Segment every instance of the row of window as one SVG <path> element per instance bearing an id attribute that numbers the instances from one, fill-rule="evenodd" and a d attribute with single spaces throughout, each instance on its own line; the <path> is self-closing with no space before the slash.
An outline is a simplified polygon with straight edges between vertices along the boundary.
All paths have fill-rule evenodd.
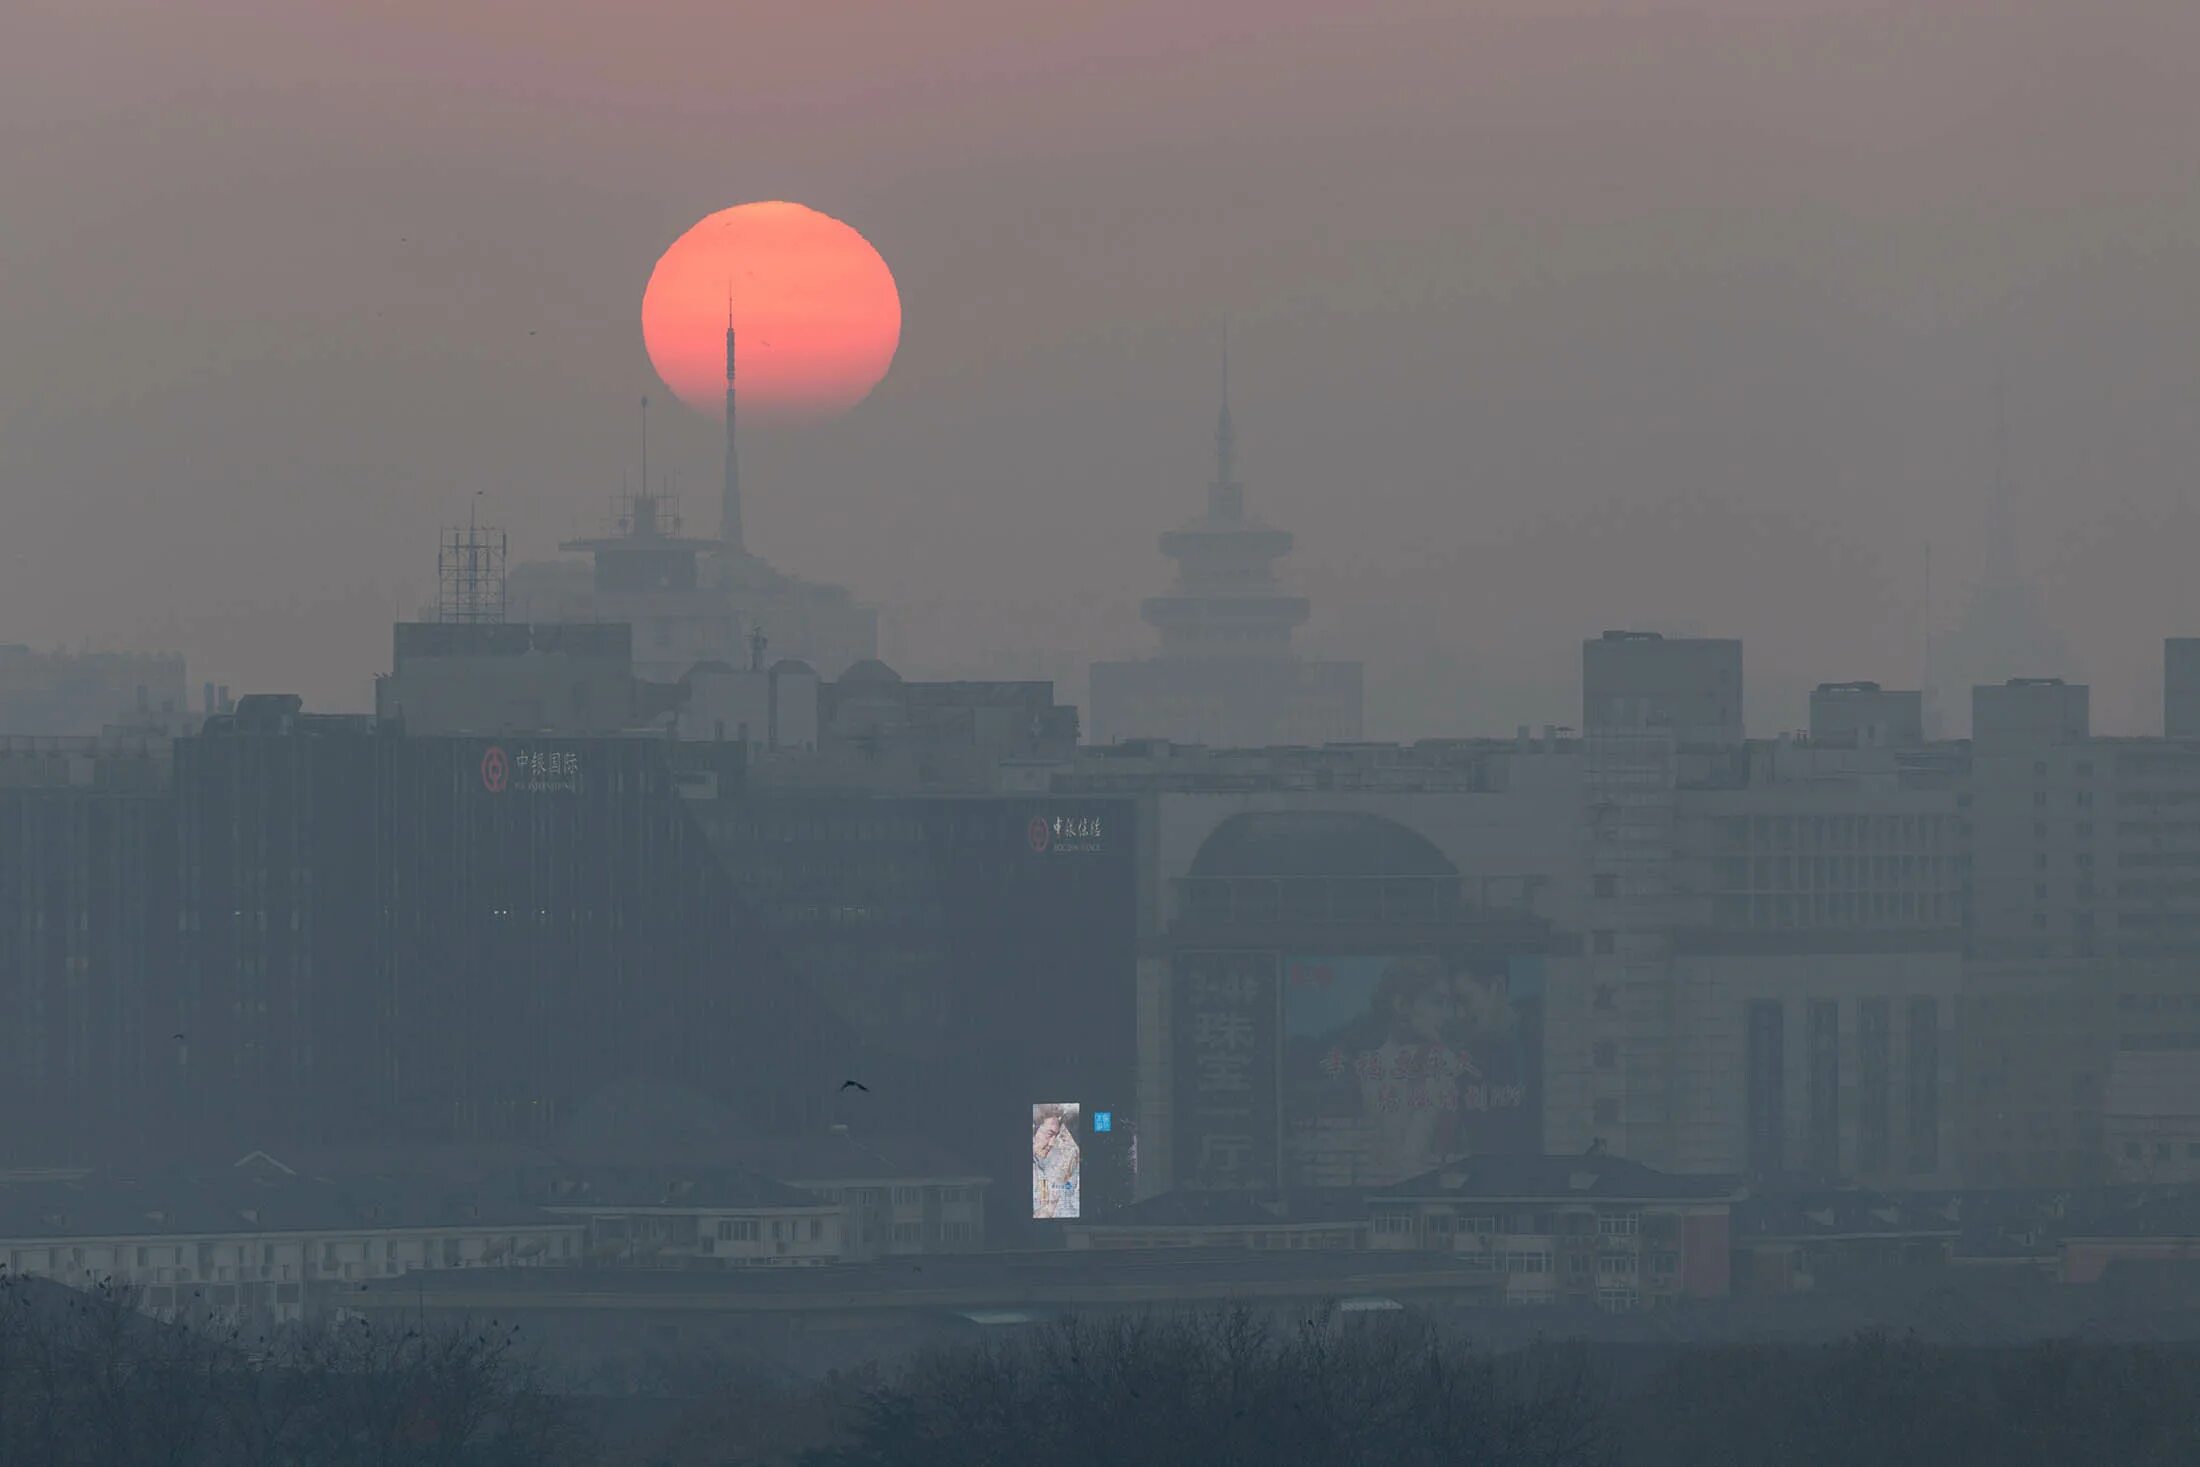
<path id="1" fill-rule="evenodd" d="M 1679 1253 L 1662 1251 L 1650 1254 L 1645 1265 L 1632 1254 L 1574 1255 L 1568 1259 L 1568 1274 L 1570 1281 L 1634 1279 L 1643 1270 L 1657 1277 L 1669 1278 L 1679 1272 Z M 1514 1276 L 1548 1275 L 1554 1272 L 1554 1254 L 1543 1250 L 1506 1250 L 1469 1253 L 1464 1256 L 1465 1266 L 1474 1271 L 1499 1272 Z"/>
<path id="2" fill-rule="evenodd" d="M 1627 1239 L 1647 1232 L 1670 1233 L 1675 1223 L 1669 1215 L 1646 1220 L 1637 1211 L 1621 1210 L 1595 1213 L 1579 1212 L 1535 1212 L 1472 1214 L 1432 1213 L 1420 1221 L 1430 1236 L 1457 1234 L 1469 1236 L 1596 1236 Z M 1416 1215 L 1410 1212 L 1388 1211 L 1375 1213 L 1373 1226 L 1378 1235 L 1408 1235 L 1415 1231 Z"/>
<path id="3" fill-rule="evenodd" d="M 807 1241 L 819 1241 L 823 1234 L 823 1219 L 771 1219 L 769 1227 L 769 1239 L 776 1242 L 803 1241 L 805 1227 Z M 715 1227 L 718 1241 L 756 1242 L 760 1240 L 763 1226 L 757 1219 L 720 1219 Z"/>
<path id="4" fill-rule="evenodd" d="M 1951 925 L 1959 920 L 1963 908 L 1959 894 L 1944 891 L 1899 893 L 1841 891 L 1804 896 L 1719 896 L 1712 905 L 1717 925 L 1730 929 L 1814 928 L 1830 926 Z"/>
<path id="5" fill-rule="evenodd" d="M 1864 850 L 1872 848 L 1938 849 L 1948 844 L 1950 821 L 1945 815 L 1724 816 L 1715 822 L 1716 832 L 1728 849 L 1771 850 Z"/>
<path id="6" fill-rule="evenodd" d="M 1729 890 L 1753 889 L 1763 891 L 1834 889 L 1931 887 L 1955 886 L 1959 879 L 1960 865 L 1956 857 L 1906 856 L 1823 856 L 1744 859 L 1738 857 L 1719 860 L 1715 867 L 1720 887 Z"/>

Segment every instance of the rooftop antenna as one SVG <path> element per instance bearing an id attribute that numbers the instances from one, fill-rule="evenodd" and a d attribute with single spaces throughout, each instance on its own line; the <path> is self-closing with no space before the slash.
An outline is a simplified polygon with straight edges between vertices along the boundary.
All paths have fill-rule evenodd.
<path id="1" fill-rule="evenodd" d="M 1986 537 L 1987 573 L 1990 579 L 2013 579 L 2015 559 L 2014 530 L 2008 470 L 2007 372 L 2004 367 L 1997 372 L 1993 483 Z"/>
<path id="2" fill-rule="evenodd" d="M 1228 319 L 1226 314 L 1221 324 L 1220 395 L 1216 432 L 1217 473 L 1211 496 L 1211 514 L 1213 518 L 1234 521 L 1242 517 L 1242 489 L 1235 476 L 1235 438 L 1229 403 L 1229 356 Z"/>
<path id="3" fill-rule="evenodd" d="M 743 551 L 743 534 L 736 440 L 736 343 L 733 313 L 733 292 L 729 275 L 727 287 L 724 471 L 719 539 L 726 551 L 737 555 Z"/>
<path id="4" fill-rule="evenodd" d="M 1938 692 L 1934 680 L 1932 648 L 1932 558 L 1931 545 L 1929 539 L 1923 546 L 1923 579 L 1921 591 L 1920 623 L 1922 632 L 1922 649 L 1920 679 L 1923 720 L 1926 726 L 1922 731 L 1929 739 L 1937 736 L 1938 710 Z"/>
<path id="5" fill-rule="evenodd" d="M 505 564 L 508 540 L 501 532 L 479 525 L 478 504 L 485 491 L 478 489 L 470 496 L 468 525 L 444 529 L 439 546 L 437 616 L 439 621 L 472 623 L 505 621 L 506 612 Z"/>

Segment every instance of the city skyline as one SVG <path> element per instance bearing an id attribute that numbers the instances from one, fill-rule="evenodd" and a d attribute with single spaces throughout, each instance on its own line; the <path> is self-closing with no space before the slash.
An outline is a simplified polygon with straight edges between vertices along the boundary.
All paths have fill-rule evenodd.
<path id="1" fill-rule="evenodd" d="M 827 64 L 813 20 L 752 34 L 696 7 L 662 6 L 626 26 L 569 16 L 520 42 L 482 5 L 363 18 L 284 10 L 282 24 L 180 27 L 160 8 L 118 6 L 119 30 L 53 8 L 33 15 L 5 115 L 43 141 L 0 165 L 22 226 L 0 249 L 11 282 L 0 464 L 16 518 L 0 610 L 15 642 L 181 650 L 232 687 L 299 688 L 315 707 L 364 707 L 389 623 L 426 599 L 435 533 L 481 488 L 522 560 L 589 529 L 630 461 L 624 406 L 650 379 L 632 316 L 651 260 L 696 216 L 743 198 L 801 197 L 865 230 L 896 265 L 910 313 L 900 360 L 873 400 L 827 431 L 753 434 L 743 471 L 757 543 L 883 608 L 887 658 L 914 674 L 1053 674 L 1076 701 L 1087 661 L 1139 652 L 1152 542 L 1204 469 L 1213 318 L 1233 316 L 1245 476 L 1297 536 L 1310 652 L 1367 661 L 1370 736 L 1492 731 L 1566 717 L 1568 646 L 1608 625 L 1749 636 L 1756 729 L 1799 724 L 1807 688 L 1826 679 L 1920 680 L 1927 543 L 1938 636 L 1982 573 L 1997 381 L 2007 381 L 2014 562 L 2076 663 L 2106 727 L 2149 727 L 2157 639 L 2200 625 L 2175 552 L 2200 451 L 2195 197 L 2174 140 L 2191 131 L 2196 18 L 2173 6 L 2121 6 L 2113 28 L 2036 5 L 1887 21 L 1872 8 L 1641 3 L 1377 8 L 1351 33 L 1261 25 L 1232 5 L 1168 26 L 1151 6 L 1003 29 L 987 4 Z M 718 468 L 714 425 L 666 418 L 657 454 L 694 502 Z M 55 85 L 93 60 L 105 88 Z M 787 118 L 768 141 L 744 119 Z"/>

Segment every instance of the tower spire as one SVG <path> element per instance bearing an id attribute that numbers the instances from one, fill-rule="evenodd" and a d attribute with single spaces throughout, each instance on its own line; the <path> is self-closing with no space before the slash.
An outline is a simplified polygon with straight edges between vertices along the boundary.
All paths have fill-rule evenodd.
<path id="1" fill-rule="evenodd" d="M 2008 387 L 2006 368 L 1998 370 L 1995 385 L 1995 406 L 1993 479 L 1988 503 L 1984 537 L 1985 575 L 1989 580 L 2011 582 L 2016 579 L 2015 531 L 2008 462 Z"/>
<path id="2" fill-rule="evenodd" d="M 742 522 L 736 438 L 736 346 L 731 285 L 728 281 L 726 342 L 725 444 L 720 539 L 730 552 L 740 552 L 743 548 Z"/>
<path id="3" fill-rule="evenodd" d="M 1230 412 L 1228 319 L 1222 321 L 1220 373 L 1220 400 L 1216 430 L 1217 474 L 1210 492 L 1210 517 L 1234 523 L 1243 517 L 1243 492 L 1235 473 L 1235 434 Z"/>

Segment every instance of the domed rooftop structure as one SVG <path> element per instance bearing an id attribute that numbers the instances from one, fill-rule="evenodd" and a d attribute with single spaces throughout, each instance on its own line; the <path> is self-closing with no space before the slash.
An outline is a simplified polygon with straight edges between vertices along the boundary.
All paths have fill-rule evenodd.
<path id="1" fill-rule="evenodd" d="M 1331 811 L 1279 811 L 1238 814 L 1225 819 L 1205 840 L 1190 866 L 1189 876 L 1200 879 L 1340 877 L 1458 877 L 1458 868 L 1428 839 L 1397 821 L 1363 812 Z"/>

